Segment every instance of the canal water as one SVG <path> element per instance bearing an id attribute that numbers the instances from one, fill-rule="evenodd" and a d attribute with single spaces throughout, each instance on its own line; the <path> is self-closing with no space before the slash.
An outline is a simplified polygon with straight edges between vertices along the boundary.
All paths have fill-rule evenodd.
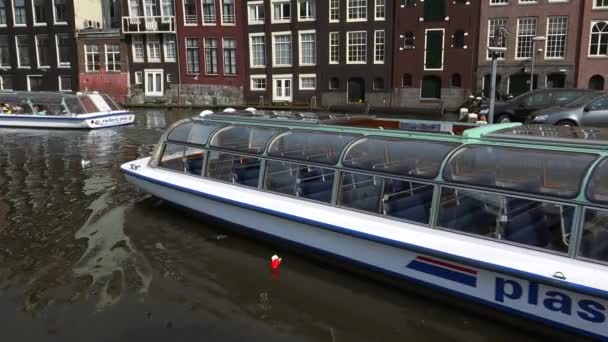
<path id="1" fill-rule="evenodd" d="M 124 162 L 149 155 L 166 126 L 193 113 L 186 112 L 139 111 L 133 126 L 93 131 L 59 131 L 0 129 L 0 341 L 360 341 L 486 341 L 541 340 L 538 336 L 411 293 L 404 292 L 290 252 L 281 251 L 284 261 L 279 276 L 270 275 L 268 264 L 276 249 L 266 244 L 233 234 L 222 226 L 193 217 L 141 192 L 126 182 L 118 167 Z"/>

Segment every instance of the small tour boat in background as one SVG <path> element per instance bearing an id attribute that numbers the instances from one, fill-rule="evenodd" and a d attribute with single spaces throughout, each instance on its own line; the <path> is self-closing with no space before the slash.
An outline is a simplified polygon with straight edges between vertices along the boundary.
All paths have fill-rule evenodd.
<path id="1" fill-rule="evenodd" d="M 129 162 L 120 167 L 128 180 L 149 193 L 176 205 L 235 224 L 237 228 L 369 270 L 418 284 L 431 289 L 589 337 L 608 339 L 608 151 L 608 130 L 513 124 L 478 126 L 464 124 L 308 114 L 251 112 L 207 114 L 178 122 L 165 131 L 152 157 Z"/>
<path id="2" fill-rule="evenodd" d="M 132 124 L 135 118 L 134 114 L 120 107 L 108 95 L 96 93 L 84 93 L 72 94 L 57 92 L 0 92 L 0 127 L 48 128 L 53 129 L 94 129 Z"/>

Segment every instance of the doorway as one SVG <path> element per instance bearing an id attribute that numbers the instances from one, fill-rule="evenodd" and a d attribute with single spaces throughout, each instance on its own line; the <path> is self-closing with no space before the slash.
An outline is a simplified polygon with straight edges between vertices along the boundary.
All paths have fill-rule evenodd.
<path id="1" fill-rule="evenodd" d="M 292 102 L 292 88 L 293 82 L 291 76 L 287 77 L 277 77 L 273 78 L 273 101 L 280 102 Z"/>
<path id="2" fill-rule="evenodd" d="M 361 103 L 365 102 L 365 81 L 360 78 L 353 78 L 348 80 L 347 89 L 348 103 Z"/>
<path id="3" fill-rule="evenodd" d="M 164 96 L 164 74 L 163 70 L 144 70 L 145 85 L 144 83 L 145 89 L 145 96 Z"/>

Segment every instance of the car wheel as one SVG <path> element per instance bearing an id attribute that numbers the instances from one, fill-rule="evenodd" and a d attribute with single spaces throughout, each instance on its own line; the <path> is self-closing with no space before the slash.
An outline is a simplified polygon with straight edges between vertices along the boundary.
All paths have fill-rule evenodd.
<path id="1" fill-rule="evenodd" d="M 500 114 L 496 120 L 496 123 L 508 123 L 512 122 L 511 116 L 507 114 Z"/>
<path id="2" fill-rule="evenodd" d="M 577 125 L 576 123 L 570 120 L 563 120 L 558 122 L 557 121 L 556 125 L 561 126 L 572 127 L 576 127 Z"/>

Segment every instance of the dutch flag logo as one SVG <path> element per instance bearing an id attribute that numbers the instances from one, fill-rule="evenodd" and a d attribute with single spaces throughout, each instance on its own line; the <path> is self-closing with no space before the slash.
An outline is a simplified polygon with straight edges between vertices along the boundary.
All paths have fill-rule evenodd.
<path id="1" fill-rule="evenodd" d="M 477 287 L 477 270 L 472 269 L 455 264 L 423 256 L 418 256 L 406 266 L 407 268 L 431 275 L 455 282 L 472 287 Z"/>

